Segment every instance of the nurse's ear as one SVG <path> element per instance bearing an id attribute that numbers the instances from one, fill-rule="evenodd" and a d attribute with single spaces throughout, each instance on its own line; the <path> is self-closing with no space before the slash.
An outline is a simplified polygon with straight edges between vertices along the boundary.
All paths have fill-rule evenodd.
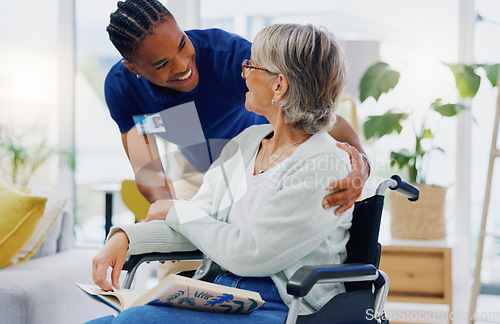
<path id="1" fill-rule="evenodd" d="M 125 65 L 129 71 L 130 71 L 138 76 L 142 75 L 141 74 L 137 66 L 133 63 L 129 61 L 123 60 L 120 62 Z"/>

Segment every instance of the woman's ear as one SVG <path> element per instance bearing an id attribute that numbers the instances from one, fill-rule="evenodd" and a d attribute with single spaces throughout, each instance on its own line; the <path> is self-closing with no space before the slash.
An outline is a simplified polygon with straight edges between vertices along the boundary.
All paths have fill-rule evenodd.
<path id="1" fill-rule="evenodd" d="M 282 98 L 287 91 L 288 87 L 288 81 L 284 75 L 280 73 L 276 78 L 274 83 L 273 86 L 274 95 L 274 99 L 277 103 Z"/>
<path id="2" fill-rule="evenodd" d="M 142 74 L 140 73 L 138 68 L 135 64 L 130 62 L 131 61 L 122 60 L 121 63 L 125 65 L 129 71 L 130 70 L 133 73 L 137 75 L 138 75 Z"/>

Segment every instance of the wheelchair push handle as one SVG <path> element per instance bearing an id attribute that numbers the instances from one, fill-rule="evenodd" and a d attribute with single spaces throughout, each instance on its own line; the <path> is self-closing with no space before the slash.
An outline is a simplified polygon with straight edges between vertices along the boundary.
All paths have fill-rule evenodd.
<path id="1" fill-rule="evenodd" d="M 404 181 L 397 175 L 393 175 L 390 179 L 387 179 L 382 182 L 377 189 L 376 194 L 384 196 L 387 189 L 390 189 L 408 198 L 408 200 L 413 202 L 419 200 L 419 190 L 414 186 Z"/>
<path id="2" fill-rule="evenodd" d="M 399 193 L 408 198 L 408 200 L 413 202 L 418 200 L 419 198 L 419 189 L 412 185 L 404 181 L 397 175 L 394 175 L 390 178 L 397 182 L 397 186 L 390 186 L 389 188 Z"/>

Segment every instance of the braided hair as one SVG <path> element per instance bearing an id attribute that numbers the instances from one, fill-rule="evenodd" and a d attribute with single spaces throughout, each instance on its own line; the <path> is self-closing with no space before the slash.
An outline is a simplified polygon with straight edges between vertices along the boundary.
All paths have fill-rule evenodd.
<path id="1" fill-rule="evenodd" d="M 153 27 L 170 19 L 174 19 L 171 13 L 157 0 L 127 0 L 117 2 L 118 9 L 110 15 L 110 23 L 106 29 L 109 35 L 110 40 L 124 58 L 131 61 L 147 35 L 151 35 Z"/>

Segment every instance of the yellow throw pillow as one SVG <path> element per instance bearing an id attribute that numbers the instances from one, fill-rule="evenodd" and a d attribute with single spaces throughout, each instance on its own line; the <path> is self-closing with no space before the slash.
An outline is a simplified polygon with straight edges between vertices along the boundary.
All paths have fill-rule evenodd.
<path id="1" fill-rule="evenodd" d="M 33 188 L 30 193 L 32 196 L 47 197 L 43 214 L 38 224 L 35 232 L 27 243 L 22 248 L 11 260 L 13 264 L 15 264 L 27 261 L 36 254 L 42 244 L 46 244 L 40 256 L 50 255 L 57 252 L 57 240 L 61 232 L 60 228 L 62 223 L 59 218 L 66 203 L 66 198 L 62 196 L 59 192 L 53 190 L 42 188 Z M 51 231 L 54 226 L 56 227 L 53 232 Z M 49 232 L 52 233 L 48 236 Z"/>
<path id="2" fill-rule="evenodd" d="M 19 190 L 0 183 L 0 268 L 10 265 L 12 257 L 17 254 L 30 239 L 35 231 L 44 211 L 45 205 L 47 199 L 43 197 L 32 196 Z"/>

